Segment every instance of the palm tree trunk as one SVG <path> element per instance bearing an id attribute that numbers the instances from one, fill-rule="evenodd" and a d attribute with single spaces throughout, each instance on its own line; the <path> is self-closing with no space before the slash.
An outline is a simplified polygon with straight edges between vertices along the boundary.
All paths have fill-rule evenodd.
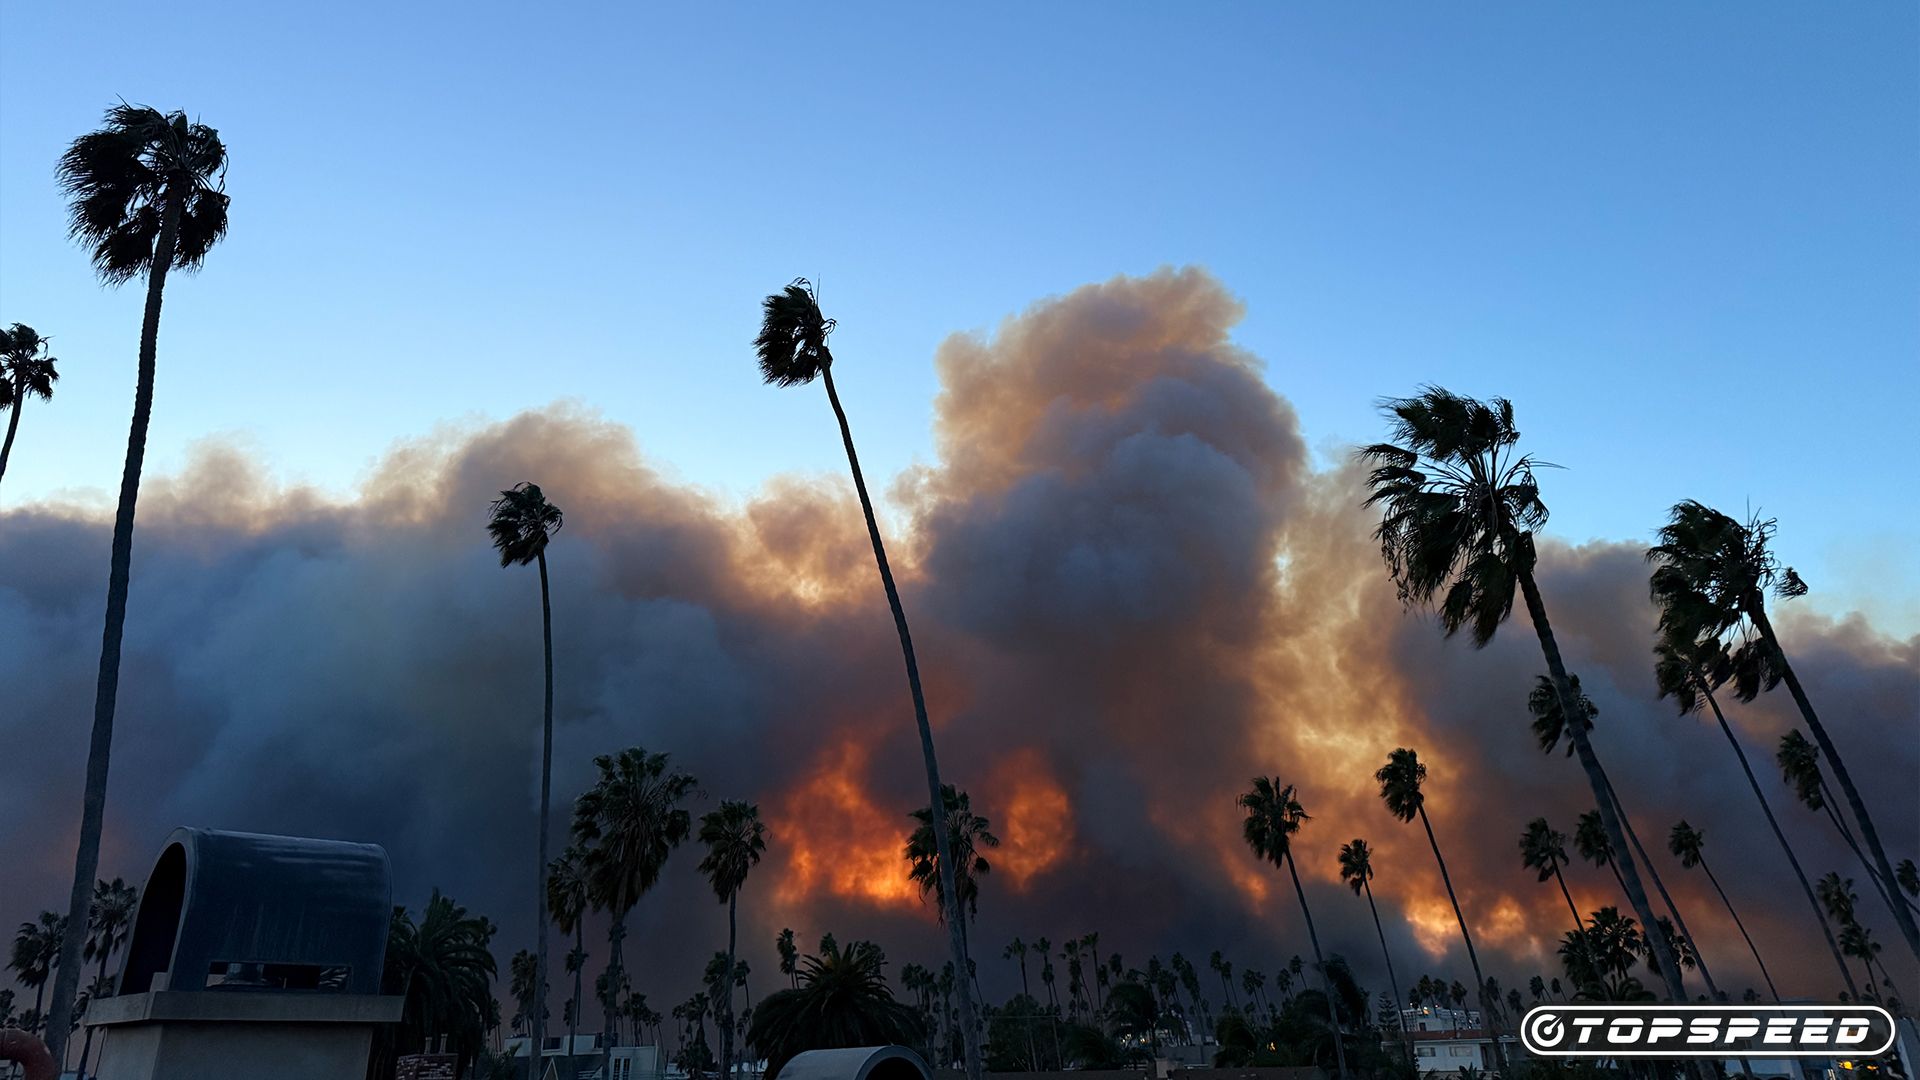
<path id="1" fill-rule="evenodd" d="M 544 1045 L 545 1029 L 548 928 L 547 888 L 553 734 L 553 654 L 550 594 L 547 560 L 543 549 L 537 556 L 541 592 L 544 662 L 543 740 L 538 823 L 536 881 L 536 941 L 533 995 L 534 1005 L 529 1023 L 531 1046 L 535 1048 L 532 1061 L 538 1065 L 538 1048 Z"/>
<path id="2" fill-rule="evenodd" d="M 1397 1025 L 1400 1029 L 1407 1053 L 1410 1066 L 1414 1064 L 1414 1050 L 1412 1036 L 1399 1012 L 1398 1003 L 1400 993 L 1389 950 L 1367 877 L 1363 876 L 1362 883 L 1382 949 L 1388 975 L 1391 994 L 1396 1002 L 1394 1018 Z"/>
<path id="3" fill-rule="evenodd" d="M 1618 873 L 1630 903 L 1643 927 L 1655 931 L 1646 935 L 1658 963 L 1670 1001 L 1685 1003 L 1688 999 L 1678 964 L 1664 935 L 1657 932 L 1657 921 L 1629 852 L 1622 827 L 1608 794 L 1605 774 L 1594 753 L 1585 728 L 1573 718 L 1583 715 L 1569 682 L 1538 586 L 1530 572 L 1521 572 L 1519 581 L 1530 617 L 1543 652 L 1576 753 L 1589 780 L 1605 831 L 1618 854 Z"/>
<path id="4" fill-rule="evenodd" d="M 1336 1056 L 1337 1080 L 1345 1080 L 1348 1074 L 1341 1026 L 1338 1019 L 1336 1001 L 1334 993 L 1317 938 L 1317 934 L 1290 849 L 1286 857 L 1289 871 L 1309 934 L 1310 940 L 1321 976 L 1327 1002 Z"/>
<path id="5" fill-rule="evenodd" d="M 1780 998 L 1759 951 L 1727 895 L 1702 855 L 1700 859 L 1700 864 L 1716 892 L 1722 900 L 1749 948 L 1769 989 L 1770 994 L 1777 1003 Z"/>
<path id="6" fill-rule="evenodd" d="M 1823 778 L 1820 782 L 1820 790 L 1824 809 L 1850 851 L 1856 856 L 1876 894 L 1887 904 L 1904 904 L 1913 910 L 1916 906 L 1895 887 L 1882 880 L 1845 820 L 1836 810 L 1837 803 L 1829 786 Z"/>
<path id="7" fill-rule="evenodd" d="M 1645 865 L 1651 878 L 1681 937 L 1693 946 L 1695 959 L 1712 1001 L 1723 1000 L 1712 977 L 1703 953 L 1696 938 L 1691 934 L 1677 906 L 1670 895 L 1653 861 L 1639 841 L 1637 835 L 1609 777 L 1606 782 L 1608 796 L 1612 799 L 1622 825 L 1636 854 Z"/>
<path id="8" fill-rule="evenodd" d="M 1777 638 L 1762 602 L 1756 597 L 1749 605 L 1751 619 L 1773 653 L 1790 693 L 1832 768 L 1881 881 L 1890 884 L 1896 881 L 1893 868 L 1887 857 L 1865 803 L 1834 743 L 1819 720 Z M 1897 924 L 1911 951 L 1920 959 L 1920 927 L 1904 904 L 1889 903 Z"/>
<path id="9" fill-rule="evenodd" d="M 21 411 L 25 400 L 25 385 L 24 378 L 15 378 L 15 391 L 4 443 L 0 443 L 0 478 L 3 478 L 15 439 Z"/>
<path id="10" fill-rule="evenodd" d="M 726 967 L 723 973 L 722 1004 L 724 1011 L 721 1020 L 719 1069 L 722 1080 L 731 1077 L 731 1068 L 734 1030 L 732 1002 L 737 938 L 737 889 L 729 898 L 728 914 L 729 930 Z"/>
<path id="11" fill-rule="evenodd" d="M 611 1075 L 611 1048 L 618 1035 L 613 1009 L 613 1000 L 624 970 L 625 909 L 615 906 L 609 936 L 611 955 L 606 975 L 606 999 L 603 1003 L 603 1031 L 602 1076 Z"/>
<path id="12" fill-rule="evenodd" d="M 1437 862 L 1466 947 L 1476 982 L 1477 998 L 1482 1006 L 1483 1020 L 1488 1032 L 1497 1069 L 1505 1071 L 1504 1049 L 1500 1045 L 1498 1033 L 1494 1026 L 1494 1006 L 1489 1002 L 1484 976 L 1479 965 L 1475 948 L 1441 851 L 1422 801 L 1419 811 L 1421 820 Z"/>
<path id="13" fill-rule="evenodd" d="M 574 970 L 575 982 L 572 1011 L 569 1020 L 567 1053 L 571 1056 L 577 1035 L 577 1029 L 583 1002 L 583 973 L 585 960 L 584 945 L 584 910 L 576 914 L 576 944 L 577 962 Z"/>
<path id="14" fill-rule="evenodd" d="M 961 924 L 963 914 L 958 903 L 946 825 L 943 794 L 931 728 L 907 619 L 892 575 L 847 420 L 829 366 L 823 369 L 823 382 L 838 424 L 878 568 L 898 633 L 913 703 L 930 795 L 930 827 L 934 835 L 941 893 L 960 1004 L 964 1059 L 968 1080 L 983 1080 L 978 1018 L 974 1012 Z"/>
<path id="15" fill-rule="evenodd" d="M 1858 991 L 1823 909 L 1798 859 L 1771 809 L 1770 803 L 1751 768 L 1750 763 L 1735 733 L 1697 667 L 1693 671 L 1693 678 L 1708 702 L 1722 731 L 1732 748 L 1774 834 L 1789 862 L 1818 921 L 1830 950 L 1842 974 L 1851 996 L 1858 998 Z"/>
<path id="16" fill-rule="evenodd" d="M 81 948 L 86 932 L 90 898 L 98 867 L 130 573 L 135 512 L 153 401 L 158 333 L 165 281 L 174 255 L 186 192 L 169 190 L 149 271 L 139 355 L 135 402 L 111 542 L 109 583 L 74 879 L 69 903 L 68 922 L 54 989 L 47 1043 L 55 1059 L 62 1062 L 78 987 Z"/>
<path id="17" fill-rule="evenodd" d="M 1601 978 L 1601 971 L 1592 949 L 1592 943 L 1586 936 L 1584 924 L 1556 859 L 1551 859 L 1554 875 L 1574 920 L 1583 951 L 1586 955 L 1589 966 L 1597 978 Z"/>

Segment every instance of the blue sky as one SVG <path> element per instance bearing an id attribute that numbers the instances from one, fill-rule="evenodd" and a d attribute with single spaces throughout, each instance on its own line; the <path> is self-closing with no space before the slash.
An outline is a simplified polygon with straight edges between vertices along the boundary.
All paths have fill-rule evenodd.
<path id="1" fill-rule="evenodd" d="M 238 441 L 279 476 L 345 494 L 394 441 L 571 397 L 633 426 L 647 452 L 676 476 L 738 498 L 775 472 L 845 468 L 819 393 L 761 388 L 748 353 L 758 297 L 799 273 L 822 280 L 846 398 L 871 473 L 931 460 L 936 345 L 1085 282 L 1177 263 L 1207 266 L 1248 304 L 1237 340 L 1263 358 L 1319 453 L 1378 436 L 1372 400 L 1428 382 L 1515 399 L 1534 450 L 1570 468 L 1549 478 L 1554 534 L 1643 540 L 1679 496 L 1779 515 L 1782 553 L 1806 573 L 1824 609 L 1862 608 L 1901 633 L 1920 632 L 1920 515 L 1907 459 L 1920 356 L 1920 15 L 1912 4 L 1474 4 L 619 5 L 566 11 L 521 5 L 111 6 L 0 3 L 0 316 L 50 333 L 65 367 L 55 404 L 29 406 L 3 498 L 104 498 L 117 481 L 131 396 L 140 291 L 101 289 L 65 235 L 52 161 L 116 97 L 191 112 L 220 129 L 232 152 L 233 231 L 201 274 L 169 285 L 150 467 L 171 471 L 204 436 Z"/>

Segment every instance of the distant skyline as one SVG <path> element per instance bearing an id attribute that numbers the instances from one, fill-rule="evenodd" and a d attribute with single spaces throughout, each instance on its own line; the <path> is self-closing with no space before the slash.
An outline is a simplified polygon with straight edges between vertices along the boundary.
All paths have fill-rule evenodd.
<path id="1" fill-rule="evenodd" d="M 235 442 L 279 477 L 346 499 L 394 444 L 572 399 L 634 429 L 649 460 L 679 479 L 743 500 L 780 472 L 839 474 L 844 464 L 816 400 L 759 386 L 748 348 L 760 296 L 801 273 L 820 280 L 862 454 L 878 486 L 935 457 L 936 346 L 1090 282 L 1175 264 L 1204 266 L 1246 303 L 1235 337 L 1296 409 L 1318 466 L 1380 433 L 1373 401 L 1428 382 L 1515 399 L 1532 450 L 1568 468 L 1548 478 L 1554 537 L 1644 541 L 1679 497 L 1781 518 L 1780 552 L 1807 576 L 1820 611 L 1863 610 L 1884 632 L 1920 634 L 1920 506 L 1903 464 L 1920 368 L 1920 14 L 1911 5 L 1532 8 L 1063 6 L 903 12 L 894 8 L 601 10 L 560 16 L 504 6 L 309 11 L 189 6 L 128 36 L 93 32 L 125 12 L 0 3 L 0 321 L 35 325 L 64 363 L 55 401 L 29 404 L 0 501 L 107 500 L 117 481 L 131 399 L 139 288 L 102 289 L 66 236 L 53 159 L 116 98 L 188 112 L 220 129 L 232 152 L 233 231 L 202 272 L 168 288 L 149 475 L 177 472 L 199 439 Z"/>

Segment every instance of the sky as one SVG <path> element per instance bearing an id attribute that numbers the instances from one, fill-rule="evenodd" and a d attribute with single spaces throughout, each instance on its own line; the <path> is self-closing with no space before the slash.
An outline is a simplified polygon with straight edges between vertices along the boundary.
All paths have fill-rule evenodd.
<path id="1" fill-rule="evenodd" d="M 911 895 L 862 893 L 862 867 L 888 865 L 912 786 L 893 645 L 820 391 L 762 387 L 749 352 L 761 296 L 804 273 L 836 319 L 836 373 L 928 653 L 929 693 L 956 772 L 1008 829 L 1001 902 L 983 904 L 986 936 L 1115 927 L 1129 953 L 1234 946 L 1270 957 L 1297 950 L 1280 897 L 1237 841 L 1231 798 L 1252 768 L 1304 778 L 1321 826 L 1308 887 L 1341 949 L 1370 966 L 1370 931 L 1330 870 L 1350 826 L 1406 871 L 1379 885 L 1394 944 L 1437 973 L 1462 963 L 1426 852 L 1382 812 L 1366 778 L 1393 745 L 1417 744 L 1433 766 L 1457 869 L 1503 982 L 1550 965 L 1558 902 L 1518 869 L 1511 838 L 1534 811 L 1570 827 L 1582 790 L 1513 725 L 1540 657 L 1522 632 L 1479 654 L 1400 612 L 1367 539 L 1346 452 L 1383 434 L 1374 403 L 1426 383 L 1514 399 L 1528 447 L 1551 462 L 1543 583 L 1627 772 L 1621 793 L 1658 834 L 1683 812 L 1733 855 L 1752 822 L 1743 783 L 1709 729 L 1675 722 L 1650 687 L 1643 547 L 1678 498 L 1779 517 L 1778 549 L 1814 589 L 1781 618 L 1899 853 L 1916 851 L 1912 726 L 1920 696 L 1920 506 L 1903 465 L 1920 364 L 1920 14 L 1908 6 L 1146 6 L 538 11 L 499 7 L 91 9 L 0 1 L 0 316 L 51 335 L 63 372 L 54 402 L 29 404 L 0 494 L 0 683 L 26 689 L 0 709 L 0 741 L 37 750 L 0 763 L 0 850 L 27 852 L 17 894 L 49 907 L 59 893 L 85 742 L 109 504 L 124 453 L 141 295 L 100 287 L 66 236 L 52 162 L 116 98 L 191 111 L 229 143 L 232 232 L 199 274 L 170 281 L 128 627 L 128 672 L 103 871 L 135 877 L 175 822 L 374 839 L 393 851 L 404 899 L 443 885 L 524 941 L 528 927 L 500 868 L 530 843 L 528 581 L 496 570 L 478 525 L 489 492 L 534 477 L 570 512 L 555 558 L 562 800 L 585 784 L 589 756 L 634 738 L 671 749 L 721 795 L 757 797 L 778 823 L 767 903 L 746 916 L 762 943 L 776 926 L 924 934 L 927 912 Z M 1798 947 L 1778 963 L 1798 986 L 1832 981 L 1798 901 L 1757 856 L 1724 871 L 1755 922 Z M 685 863 L 642 923 L 689 981 L 706 945 L 670 918 L 706 897 Z M 1753 979 L 1700 881 L 1677 885 L 1740 986 Z M 1794 718 L 1775 694 L 1736 716 L 1759 761 Z M 1820 820 L 1789 806 L 1795 842 L 1822 869 L 1849 865 Z M 1583 904 L 1605 902 L 1598 871 L 1575 883 Z M 143 34 L 99 34 L 118 15 Z"/>
<path id="2" fill-rule="evenodd" d="M 7 1 L 0 12 L 0 316 L 50 334 L 64 366 L 56 404 L 26 416 L 4 498 L 107 502 L 119 475 L 140 307 L 138 288 L 101 289 L 65 235 L 52 162 L 116 98 L 185 110 L 219 129 L 231 149 L 232 233 L 199 275 L 169 288 L 149 464 L 176 472 L 196 439 L 230 440 L 279 476 L 348 497 L 395 443 L 569 399 L 633 427 L 647 450 L 683 479 L 738 500 L 774 471 L 840 468 L 812 404 L 758 385 L 747 351 L 758 298 L 798 274 L 820 280 L 868 467 L 883 477 L 932 460 L 933 351 L 950 333 L 986 331 L 1037 301 L 1116 274 L 1198 264 L 1246 301 L 1235 340 L 1279 369 L 1319 462 L 1380 435 L 1374 401 L 1430 382 L 1515 400 L 1533 451 L 1565 467 L 1548 488 L 1556 536 L 1645 540 L 1681 496 L 1780 517 L 1782 550 L 1815 588 L 1810 604 L 1920 631 L 1920 501 L 1896 468 L 1920 375 L 1920 13 L 1900 4 L 1527 6 L 1120 5 L 901 10 L 893 6 L 602 6 L 555 14 L 512 5 L 187 6 L 139 34 L 95 35 L 111 10 Z"/>

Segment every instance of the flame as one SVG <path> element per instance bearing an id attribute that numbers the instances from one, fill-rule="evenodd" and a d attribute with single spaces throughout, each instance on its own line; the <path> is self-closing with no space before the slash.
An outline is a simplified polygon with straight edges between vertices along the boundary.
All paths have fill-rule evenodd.
<path id="1" fill-rule="evenodd" d="M 800 904 L 822 893 L 879 907 L 919 907 L 919 889 L 909 880 L 903 852 L 907 832 L 904 815 L 889 813 L 873 800 L 864 781 L 869 750 L 858 741 L 849 738 L 820 756 L 808 778 L 784 796 L 772 830 L 781 848 L 789 853 L 788 865 L 777 892 L 782 903 Z"/>
<path id="2" fill-rule="evenodd" d="M 1002 793 L 1004 809 L 998 816 L 987 810 L 990 818 L 999 817 L 1005 824 L 998 830 L 1002 844 L 991 860 L 996 875 L 1003 877 L 1014 891 L 1023 892 L 1034 877 L 1057 865 L 1071 850 L 1075 834 L 1075 824 L 1069 796 L 1053 776 L 1042 754 L 1028 747 L 1004 758 L 992 775 L 989 790 Z"/>

